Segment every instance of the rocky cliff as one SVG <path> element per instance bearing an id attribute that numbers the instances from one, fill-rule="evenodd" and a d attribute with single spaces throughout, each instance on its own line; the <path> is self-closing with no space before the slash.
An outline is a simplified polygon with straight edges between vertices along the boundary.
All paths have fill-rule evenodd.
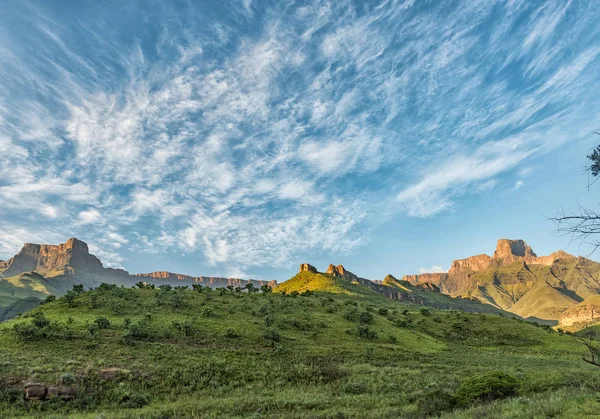
<path id="1" fill-rule="evenodd" d="M 597 324 L 600 320 L 600 294 L 587 298 L 578 304 L 570 308 L 563 312 L 560 318 L 558 326 L 568 330 L 579 329 L 591 324 Z"/>
<path id="2" fill-rule="evenodd" d="M 243 287 L 249 282 L 255 286 L 260 287 L 263 285 L 268 285 L 272 287 L 276 286 L 276 281 L 264 281 L 251 279 L 247 280 L 235 278 L 215 277 L 197 276 L 197 277 L 163 271 L 140 274 L 133 275 L 145 282 L 170 283 L 177 285 L 189 285 L 193 283 L 197 283 L 214 288 L 218 288 L 230 286 L 237 287 Z"/>
<path id="3" fill-rule="evenodd" d="M 66 243 L 55 245 L 38 244 L 26 243 L 20 251 L 12 258 L 6 262 L 6 268 L 2 274 L 5 278 L 25 272 L 34 271 L 43 275 L 69 274 L 74 275 L 80 271 L 91 274 L 108 274 L 126 277 L 128 274 L 125 270 L 111 269 L 105 269 L 99 259 L 95 256 L 89 253 L 88 244 L 75 238 L 69 238 Z"/>
<path id="4" fill-rule="evenodd" d="M 431 283 L 436 285 L 445 293 L 455 297 L 471 298 L 517 314 L 524 317 L 533 317 L 545 320 L 558 320 L 562 312 L 573 306 L 586 297 L 600 292 L 600 264 L 585 258 L 579 258 L 562 251 L 555 252 L 548 256 L 538 257 L 531 247 L 523 240 L 499 239 L 493 257 L 483 254 L 453 261 L 447 274 L 408 275 L 403 278 L 413 284 Z"/>

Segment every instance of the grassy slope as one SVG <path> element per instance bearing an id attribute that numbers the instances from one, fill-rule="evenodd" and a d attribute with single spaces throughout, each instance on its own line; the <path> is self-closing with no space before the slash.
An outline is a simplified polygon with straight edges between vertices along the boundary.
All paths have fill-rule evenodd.
<path id="1" fill-rule="evenodd" d="M 377 292 L 364 286 L 341 279 L 322 273 L 313 273 L 304 271 L 299 273 L 290 279 L 278 285 L 273 291 L 283 293 L 310 291 L 362 296 L 362 297 L 380 299 L 381 295 Z M 475 312 L 497 314 L 503 310 L 479 302 L 461 298 L 454 298 L 439 292 L 430 291 L 413 285 L 408 282 L 388 276 L 381 284 L 394 290 L 398 290 L 404 293 L 408 299 L 407 304 L 410 300 L 420 302 L 417 304 L 437 308 L 459 310 L 469 312 Z M 502 313 L 509 315 L 508 311 Z"/>
<path id="2" fill-rule="evenodd" d="M 432 314 L 370 293 L 353 293 L 355 287 L 337 283 L 347 292 L 299 296 L 211 291 L 171 291 L 122 289 L 87 292 L 77 297 L 72 308 L 64 298 L 34 310 L 28 317 L 0 324 L 0 383 L 34 381 L 55 385 L 64 373 L 73 374 L 80 390 L 87 386 L 90 393 L 72 402 L 16 403 L 0 402 L 0 417 L 62 415 L 96 418 L 100 413 L 107 417 L 251 417 L 260 408 L 263 417 L 411 417 L 442 413 L 449 417 L 472 417 L 493 410 L 495 417 L 544 417 L 544 408 L 554 409 L 555 417 L 575 417 L 579 406 L 599 410 L 594 398 L 600 387 L 598 370 L 580 361 L 581 349 L 570 337 L 523 322 L 497 316 L 430 310 Z M 489 370 L 501 370 L 517 376 L 521 383 L 521 397 L 463 410 L 452 410 L 442 395 L 454 392 L 464 378 Z M 22 342 L 12 330 L 16 323 L 29 323 L 36 312 L 43 312 L 58 332 L 70 328 L 74 334 L 72 341 L 53 337 Z M 122 367 L 136 373 L 121 383 L 99 381 L 98 372 L 103 367 Z M 366 327 L 377 333 L 377 338 L 368 339 L 357 336 L 358 319 L 350 319 L 355 314 L 370 312 L 373 318 Z M 124 409 L 133 394 L 149 396 L 151 403 L 140 409 Z M 110 327 L 91 334 L 87 329 L 99 315 L 110 319 Z M 123 336 L 140 327 L 149 332 L 149 336 L 123 343 Z M 281 336 L 280 342 L 269 342 L 266 331 L 275 331 Z M 189 336 L 173 325 L 189 323 Z M 130 319 L 132 326 L 125 327 L 125 319 Z"/>

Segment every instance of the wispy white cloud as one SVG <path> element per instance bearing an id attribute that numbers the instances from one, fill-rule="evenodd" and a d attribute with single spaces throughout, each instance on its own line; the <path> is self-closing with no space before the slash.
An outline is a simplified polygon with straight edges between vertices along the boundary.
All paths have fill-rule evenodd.
<path id="1" fill-rule="evenodd" d="M 439 266 L 433 266 L 430 268 L 420 268 L 418 272 L 420 273 L 418 274 L 435 273 L 444 273 L 448 271 Z"/>
<path id="2" fill-rule="evenodd" d="M 122 265 L 121 250 L 187 252 L 202 256 L 206 263 L 227 266 L 240 273 L 252 265 L 288 264 L 300 253 L 343 252 L 363 242 L 369 230 L 397 212 L 420 217 L 458 209 L 461 197 L 490 190 L 510 171 L 527 170 L 531 159 L 592 131 L 591 122 L 600 109 L 600 100 L 589 94 L 589 87 L 597 82 L 598 43 L 595 16 L 582 3 L 534 4 L 525 1 L 455 3 L 448 1 L 417 8 L 415 1 L 384 1 L 358 8 L 350 2 L 314 1 L 299 7 L 243 0 L 219 10 L 218 16 L 198 12 L 192 2 L 180 9 L 164 3 L 146 12 L 143 32 L 136 29 L 138 3 L 108 23 L 102 2 L 94 6 L 97 12 L 71 20 L 49 5 L 26 5 L 0 13 L 0 83 L 6 87 L 0 94 L 0 219 L 21 239 L 27 235 L 33 219 L 39 241 L 57 237 L 47 221 L 61 222 L 64 230 L 92 238 L 111 264 Z"/>

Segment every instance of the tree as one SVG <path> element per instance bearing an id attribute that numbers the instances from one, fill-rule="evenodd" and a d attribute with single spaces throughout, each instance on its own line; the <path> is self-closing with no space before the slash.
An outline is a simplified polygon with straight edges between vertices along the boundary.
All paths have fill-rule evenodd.
<path id="1" fill-rule="evenodd" d="M 272 292 L 272 288 L 268 285 L 267 284 L 263 284 L 261 287 L 261 289 L 262 293 L 267 294 Z"/>
<path id="2" fill-rule="evenodd" d="M 83 284 L 76 284 L 78 285 L 73 285 L 72 291 L 77 294 L 80 294 L 84 292 L 84 288 Z"/>
<path id="3" fill-rule="evenodd" d="M 563 210 L 557 213 L 557 215 L 551 219 L 557 226 L 557 231 L 562 234 L 571 235 L 572 239 L 592 247 L 592 254 L 600 247 L 600 240 L 594 237 L 600 233 L 600 212 L 579 205 L 576 211 L 568 213 Z M 595 183 L 600 177 L 600 144 L 586 157 L 592 164 L 585 168 L 587 173 L 593 178 L 588 181 L 588 187 Z M 600 135 L 600 131 L 595 133 Z"/>

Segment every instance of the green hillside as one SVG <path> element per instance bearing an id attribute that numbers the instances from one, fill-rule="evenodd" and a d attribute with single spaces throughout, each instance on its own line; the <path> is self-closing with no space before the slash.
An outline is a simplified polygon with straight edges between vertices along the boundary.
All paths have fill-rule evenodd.
<path id="1" fill-rule="evenodd" d="M 541 417 L 576 417 L 581 409 L 600 411 L 596 398 L 600 385 L 600 370 L 581 362 L 582 348 L 570 337 L 533 324 L 496 315 L 474 314 L 424 308 L 388 299 L 352 284 L 343 284 L 321 275 L 308 277 L 335 292 L 297 293 L 245 293 L 226 290 L 132 289 L 106 285 L 93 291 L 70 294 L 0 326 L 0 417 L 55 416 L 129 418 L 237 417 L 342 418 L 422 417 L 441 414 L 445 417 Z M 24 383 L 35 383 L 70 394 L 71 390 L 78 392 L 73 400 L 21 401 Z M 496 390 L 495 396 L 478 393 L 481 382 Z M 303 279 L 301 275 L 280 286 L 279 292 Z M 513 397 L 490 400 L 505 394 Z"/>
<path id="2" fill-rule="evenodd" d="M 297 292 L 302 293 L 308 291 L 334 293 L 350 295 L 359 295 L 365 298 L 374 297 L 378 300 L 383 296 L 395 300 L 401 301 L 405 303 L 442 309 L 453 309 L 468 312 L 474 312 L 494 314 L 502 313 L 507 315 L 511 314 L 500 309 L 478 301 L 464 298 L 454 298 L 426 286 L 416 286 L 407 281 L 397 279 L 390 274 L 379 284 L 363 278 L 358 278 L 354 281 L 330 275 L 325 273 L 303 271 L 274 288 L 274 292 L 287 293 Z"/>

